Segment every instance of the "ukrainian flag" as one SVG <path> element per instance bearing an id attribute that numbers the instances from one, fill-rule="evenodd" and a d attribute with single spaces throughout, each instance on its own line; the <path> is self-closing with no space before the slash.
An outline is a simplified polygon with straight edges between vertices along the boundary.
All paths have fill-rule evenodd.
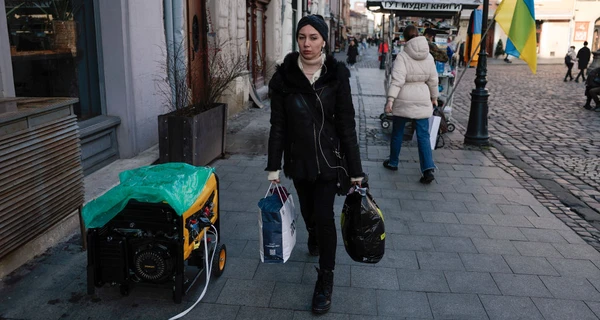
<path id="1" fill-rule="evenodd" d="M 478 63 L 479 51 L 478 45 L 481 41 L 482 33 L 482 11 L 479 9 L 475 9 L 471 14 L 467 31 L 468 36 L 466 46 L 467 53 L 465 55 L 465 64 L 471 59 L 470 67 L 476 67 Z"/>
<path id="2" fill-rule="evenodd" d="M 534 74 L 536 73 L 537 65 L 537 53 L 536 30 L 534 7 L 534 0 L 503 0 L 496 10 L 496 21 L 508 36 L 505 52 L 511 55 L 519 58 L 523 60 L 527 63 Z"/>

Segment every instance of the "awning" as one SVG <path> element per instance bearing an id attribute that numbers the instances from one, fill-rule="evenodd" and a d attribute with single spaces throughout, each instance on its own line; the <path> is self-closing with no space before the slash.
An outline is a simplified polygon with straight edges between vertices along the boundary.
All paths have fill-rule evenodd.
<path id="1" fill-rule="evenodd" d="M 394 13 L 398 15 L 405 16 L 436 17 L 451 17 L 457 15 L 457 13 L 464 9 L 474 9 L 478 7 L 482 4 L 482 0 L 392 0 L 388 1 L 367 1 L 367 8 L 374 12 Z"/>

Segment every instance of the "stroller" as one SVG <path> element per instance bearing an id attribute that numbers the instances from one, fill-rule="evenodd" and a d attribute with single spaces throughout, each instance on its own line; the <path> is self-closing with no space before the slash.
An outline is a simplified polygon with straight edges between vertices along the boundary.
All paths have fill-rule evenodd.
<path id="1" fill-rule="evenodd" d="M 445 144 L 444 140 L 443 135 L 448 132 L 452 132 L 455 130 L 455 126 L 446 116 L 444 112 L 444 105 L 443 101 L 438 99 L 438 106 L 434 106 L 433 115 L 441 117 L 440 126 L 438 130 L 438 135 L 436 141 L 436 148 L 442 148 Z M 390 114 L 383 113 L 379 116 L 382 128 L 387 129 L 391 127 L 393 116 Z"/>

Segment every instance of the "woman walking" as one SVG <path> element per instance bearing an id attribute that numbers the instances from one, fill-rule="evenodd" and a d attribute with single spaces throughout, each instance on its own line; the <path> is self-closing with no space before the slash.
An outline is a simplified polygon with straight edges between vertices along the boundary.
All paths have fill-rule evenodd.
<path id="1" fill-rule="evenodd" d="M 352 101 L 349 79 L 350 73 L 343 63 L 337 62 L 332 56 L 324 54 L 328 35 L 328 28 L 323 18 L 317 15 L 310 15 L 302 18 L 298 24 L 296 37 L 300 53 L 294 52 L 287 55 L 269 83 L 271 102 L 271 126 L 269 138 L 267 171 L 269 180 L 278 183 L 283 155 L 284 160 L 283 169 L 285 175 L 292 179 L 298 194 L 301 212 L 308 231 L 308 254 L 319 256 L 318 278 L 315 287 L 312 300 L 312 311 L 317 314 L 326 313 L 331 306 L 337 239 L 333 208 L 335 196 L 338 191 L 338 170 L 344 170 L 346 178 L 359 185 L 363 175 L 355 127 L 355 113 Z M 340 167 L 338 159 L 344 155 L 347 161 L 347 167 Z"/>
<path id="2" fill-rule="evenodd" d="M 359 55 L 358 49 L 358 45 L 353 41 L 355 40 L 351 40 L 349 46 L 347 50 L 347 62 L 351 69 L 353 67 L 357 60 L 357 56 Z"/>
<path id="3" fill-rule="evenodd" d="M 575 52 L 575 48 L 576 47 L 572 46 L 568 49 L 568 52 L 565 58 L 565 63 L 568 68 L 567 72 L 564 79 L 564 82 L 567 82 L 567 78 L 570 78 L 569 82 L 573 80 L 572 72 L 572 68 L 573 68 L 575 62 L 577 62 L 577 55 Z"/>
<path id="4" fill-rule="evenodd" d="M 422 175 L 420 182 L 427 184 L 434 180 L 433 174 L 435 167 L 432 157 L 432 150 L 431 150 L 428 119 L 432 116 L 433 110 L 432 104 L 437 106 L 438 88 L 438 76 L 433 58 L 429 51 L 429 46 L 426 38 L 418 35 L 418 29 L 413 26 L 407 26 L 404 31 L 404 38 L 407 40 L 404 51 L 400 53 L 394 63 L 392 71 L 392 80 L 387 95 L 388 97 L 384 112 L 393 114 L 393 127 L 389 159 L 383 162 L 384 167 L 394 171 L 398 169 L 399 156 L 402 145 L 405 123 L 412 120 L 416 126 L 416 130 L 421 171 Z"/>

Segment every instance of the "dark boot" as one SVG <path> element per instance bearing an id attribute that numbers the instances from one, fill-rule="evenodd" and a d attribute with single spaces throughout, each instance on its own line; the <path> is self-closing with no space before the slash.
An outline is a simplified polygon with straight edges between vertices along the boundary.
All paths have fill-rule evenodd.
<path id="1" fill-rule="evenodd" d="M 319 256 L 319 249 L 317 240 L 316 231 L 314 228 L 309 228 L 308 231 L 309 235 L 308 236 L 308 247 L 309 255 L 314 256 Z"/>
<path id="2" fill-rule="evenodd" d="M 423 176 L 421 177 L 420 182 L 424 184 L 428 184 L 432 182 L 435 179 L 433 173 L 433 169 L 428 169 L 423 172 Z"/>
<path id="3" fill-rule="evenodd" d="M 312 302 L 312 312 L 316 314 L 322 314 L 326 313 L 330 310 L 331 306 L 331 301 L 333 286 L 333 271 L 316 268 L 318 275 L 318 279 L 315 286 Z"/>

